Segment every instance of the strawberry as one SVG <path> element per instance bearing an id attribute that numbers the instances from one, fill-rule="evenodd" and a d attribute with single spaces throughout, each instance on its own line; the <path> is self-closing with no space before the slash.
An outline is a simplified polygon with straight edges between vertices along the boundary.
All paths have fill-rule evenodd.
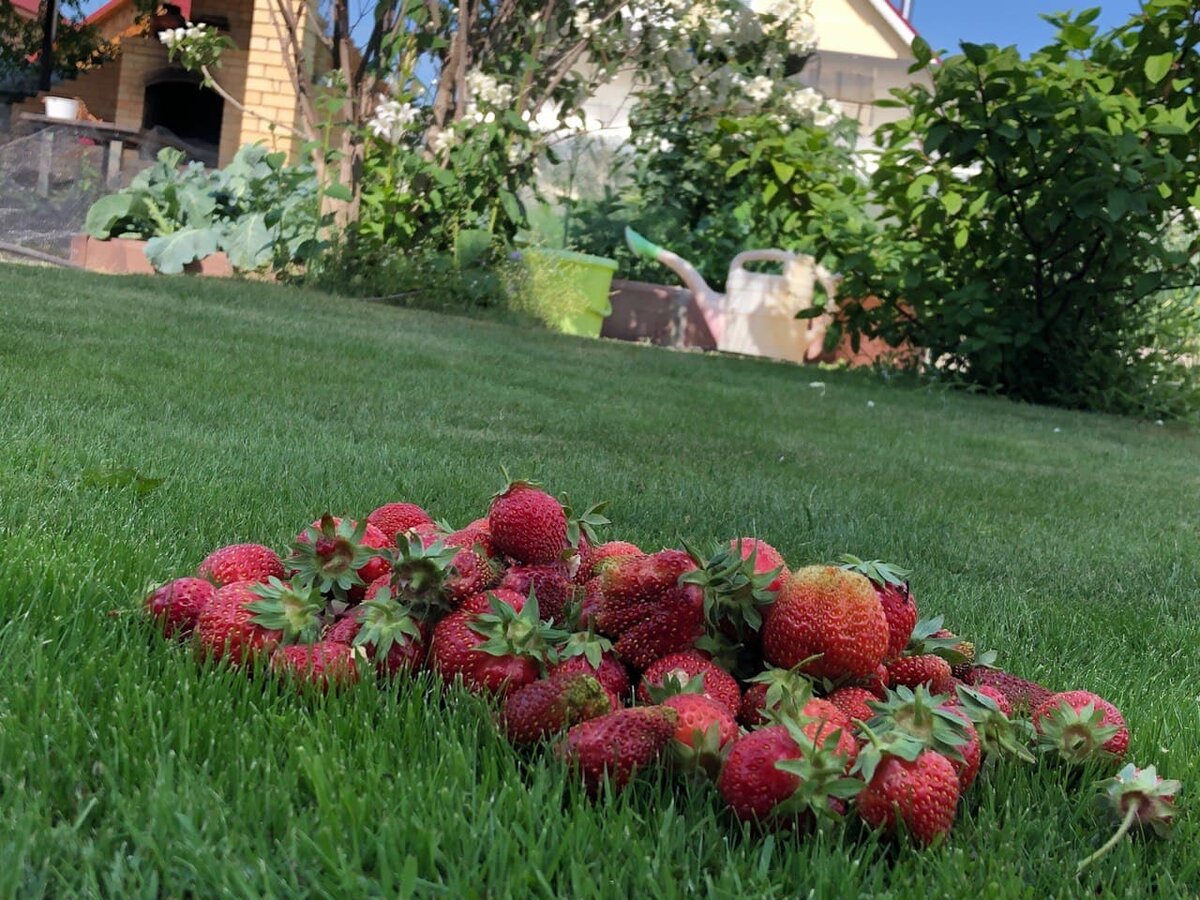
<path id="1" fill-rule="evenodd" d="M 813 657 L 803 668 L 814 676 L 834 680 L 845 677 L 858 678 L 869 676 L 882 661 L 888 645 L 888 626 L 877 594 L 865 576 L 832 566 L 813 566 L 798 570 L 787 579 L 766 620 L 762 634 L 764 658 L 774 665 L 789 669 Z"/>
<path id="2" fill-rule="evenodd" d="M 575 725 L 568 731 L 565 741 L 559 745 L 559 754 L 581 774 L 586 790 L 593 797 L 598 795 L 606 781 L 614 791 L 622 790 L 636 771 L 653 764 L 668 745 L 675 733 L 678 715 L 673 708 L 659 706 L 622 709 Z"/>
<path id="3" fill-rule="evenodd" d="M 414 537 L 419 540 L 422 545 L 427 548 L 437 543 L 448 544 L 450 533 L 443 526 L 436 523 L 427 523 L 415 526 L 404 533 L 407 537 Z M 472 540 L 467 545 L 471 545 L 476 542 Z M 401 542 L 398 535 L 397 544 Z"/>
<path id="4" fill-rule="evenodd" d="M 984 684 L 969 689 L 975 693 L 989 698 L 996 704 L 999 711 L 1007 718 L 1012 718 L 1013 714 L 1013 707 L 1007 696 L 997 688 Z"/>
<path id="5" fill-rule="evenodd" d="M 509 568 L 504 574 L 499 587 L 527 595 L 532 588 L 536 590 L 543 616 L 560 625 L 566 625 L 566 611 L 573 594 L 571 582 L 567 574 L 567 567 L 562 561 L 546 565 L 520 565 Z"/>
<path id="6" fill-rule="evenodd" d="M 491 609 L 492 597 L 519 612 L 523 609 L 527 600 L 526 596 L 507 589 L 497 588 L 497 589 L 481 592 L 469 598 L 460 606 L 458 611 L 466 611 L 476 613 L 488 613 Z"/>
<path id="7" fill-rule="evenodd" d="M 269 652 L 278 644 L 281 636 L 279 632 L 266 629 L 252 621 L 256 613 L 249 607 L 261 599 L 254 589 L 258 584 L 251 581 L 239 581 L 220 587 L 198 617 L 195 630 L 201 652 L 213 659 L 225 659 L 237 665 L 261 653 Z"/>
<path id="8" fill-rule="evenodd" d="M 608 569 L 613 567 L 617 561 L 625 557 L 646 555 L 641 549 L 632 543 L 621 541 L 611 541 L 595 546 L 591 546 L 581 560 L 581 564 L 574 577 L 575 583 L 582 584 L 601 575 Z"/>
<path id="9" fill-rule="evenodd" d="M 961 719 L 968 740 L 957 748 L 961 758 L 947 756 L 959 779 L 960 795 L 965 794 L 975 781 L 980 768 L 982 753 L 980 738 L 971 719 L 961 707 L 956 705 L 943 705 L 945 709 Z"/>
<path id="10" fill-rule="evenodd" d="M 943 696 L 932 696 L 923 685 L 913 689 L 901 687 L 889 692 L 886 700 L 870 704 L 875 713 L 869 724 L 868 743 L 862 751 L 869 759 L 874 753 L 878 762 L 879 744 L 874 738 L 878 738 L 886 743 L 902 743 L 907 747 L 933 750 L 955 764 L 967 763 L 963 749 L 971 743 L 970 719 L 959 710 L 943 706 L 947 698 Z M 978 761 L 978 743 L 976 739 L 976 768 Z"/>
<path id="11" fill-rule="evenodd" d="M 974 689 L 964 686 L 958 686 L 954 697 L 949 702 L 964 712 L 972 723 L 985 755 L 1009 755 L 1028 763 L 1036 761 L 1027 748 L 1033 736 L 1032 726 L 1027 722 L 1013 722 L 1005 711 L 1008 702 L 1000 692 L 987 693 L 988 688 Z"/>
<path id="12" fill-rule="evenodd" d="M 873 693 L 865 688 L 854 686 L 845 686 L 835 690 L 828 695 L 826 699 L 845 714 L 849 719 L 867 722 L 874 717 L 875 711 L 868 705 L 877 699 Z"/>
<path id="13" fill-rule="evenodd" d="M 502 695 L 536 680 L 553 656 L 552 645 L 564 636 L 539 619 L 536 595 L 532 594 L 528 599 L 522 598 L 522 608 L 518 610 L 494 597 L 490 596 L 490 611 L 485 613 L 458 611 L 441 620 L 434 629 L 429 650 L 431 666 L 447 683 L 460 676 L 468 690 Z"/>
<path id="14" fill-rule="evenodd" d="M 958 776 L 949 760 L 934 750 L 918 749 L 911 752 L 912 759 L 899 755 L 885 754 L 869 774 L 863 773 L 867 784 L 858 795 L 856 805 L 860 817 L 871 827 L 895 830 L 898 820 L 918 842 L 928 846 L 947 834 L 953 825 L 960 793 Z"/>
<path id="15" fill-rule="evenodd" d="M 244 543 L 223 547 L 213 552 L 201 562 L 197 570 L 198 577 L 207 579 L 219 587 L 238 581 L 264 582 L 271 577 L 283 578 L 285 574 L 282 560 L 271 548 L 258 544 Z"/>
<path id="16" fill-rule="evenodd" d="M 597 503 L 580 513 L 575 512 L 568 495 L 564 494 L 562 498 L 562 506 L 567 523 L 567 543 L 575 552 L 571 555 L 575 557 L 573 571 L 582 566 L 584 559 L 591 554 L 591 547 L 599 542 L 598 529 L 612 522 L 602 514 L 606 502 Z"/>
<path id="17" fill-rule="evenodd" d="M 1081 690 L 1056 693 L 1046 699 L 1033 713 L 1032 721 L 1038 735 L 1039 749 L 1045 752 L 1055 752 L 1068 763 L 1082 763 L 1093 758 L 1120 759 L 1124 757 L 1129 741 L 1129 733 L 1121 713 L 1113 704 L 1093 693 Z"/>
<path id="18" fill-rule="evenodd" d="M 583 633 L 582 643 L 579 634 L 572 635 L 559 653 L 560 662 L 551 667 L 550 674 L 584 673 L 595 676 L 614 700 L 614 709 L 619 708 L 628 697 L 631 687 L 628 670 L 612 650 L 609 641 Z M 586 643 L 584 650 L 579 648 Z"/>
<path id="19" fill-rule="evenodd" d="M 789 719 L 783 723 L 766 726 L 737 739 L 731 746 L 717 782 L 718 791 L 738 819 L 772 827 L 806 826 L 821 818 L 834 817 L 841 811 L 843 801 L 853 796 L 861 789 L 861 782 L 844 776 L 851 763 L 849 754 L 855 745 L 852 737 L 843 729 L 822 729 L 818 723 Z"/>
<path id="20" fill-rule="evenodd" d="M 579 605 L 576 611 L 576 626 L 583 628 L 596 628 L 595 620 L 602 603 L 603 597 L 602 579 L 598 576 L 587 580 L 582 589 L 582 597 L 579 601 Z"/>
<path id="21" fill-rule="evenodd" d="M 885 659 L 889 660 L 899 656 L 907 645 L 918 619 L 917 608 L 907 581 L 909 571 L 894 565 L 878 560 L 865 561 L 848 554 L 841 556 L 842 567 L 864 575 L 871 581 L 879 597 L 888 625 L 889 639 Z"/>
<path id="22" fill-rule="evenodd" d="M 753 571 L 758 575 L 775 574 L 775 578 L 766 585 L 766 590 L 773 594 L 777 594 L 790 573 L 782 556 L 774 547 L 764 541 L 754 538 L 743 537 L 731 540 L 729 545 L 731 549 L 739 553 L 744 560 L 754 559 Z"/>
<path id="23" fill-rule="evenodd" d="M 450 567 L 461 551 L 446 545 L 437 538 L 428 543 L 414 530 L 398 536 L 396 547 L 388 555 L 391 576 L 372 581 L 365 594 L 366 599 L 371 599 L 378 590 L 381 582 L 389 587 L 391 596 L 408 608 L 415 619 L 430 624 L 452 609 L 453 603 L 445 584 L 451 576 Z"/>
<path id="24" fill-rule="evenodd" d="M 771 713 L 777 709 L 800 710 L 812 697 L 813 683 L 796 668 L 788 670 L 773 668 L 768 669 L 751 679 L 739 709 L 739 721 L 748 728 L 761 725 L 769 721 Z"/>
<path id="25" fill-rule="evenodd" d="M 934 655 L 918 655 L 916 656 L 902 656 L 888 664 L 888 670 L 891 688 L 902 686 L 914 688 L 920 685 L 926 685 L 932 694 L 947 694 L 951 689 L 951 666 L 945 659 Z"/>
<path id="26" fill-rule="evenodd" d="M 501 566 L 497 561 L 483 554 L 478 549 L 464 548 L 457 551 L 450 565 L 443 588 L 453 604 L 460 605 L 469 598 L 498 584 L 502 574 Z"/>
<path id="27" fill-rule="evenodd" d="M 957 635 L 942 627 L 931 636 L 940 640 L 954 641 L 952 648 L 955 653 L 962 657 L 962 662 L 952 662 L 952 670 L 955 677 L 961 678 L 968 674 L 976 663 L 976 649 L 973 643 L 959 639 Z"/>
<path id="28" fill-rule="evenodd" d="M 642 703 L 652 703 L 652 697 L 660 702 L 663 697 L 681 693 L 700 693 L 720 703 L 728 709 L 731 715 L 737 715 L 741 701 L 741 692 L 735 679 L 708 658 L 696 651 L 683 651 L 660 658 L 645 669 L 638 690 L 638 696 Z"/>
<path id="29" fill-rule="evenodd" d="M 188 635 L 192 630 L 199 615 L 214 596 L 216 589 L 211 582 L 202 578 L 184 577 L 172 581 L 157 588 L 146 597 L 145 606 L 150 615 L 160 626 L 167 637 Z"/>
<path id="30" fill-rule="evenodd" d="M 861 680 L 861 686 L 862 686 L 880 699 L 885 699 L 890 678 L 887 666 L 880 664 L 875 671 Z"/>
<path id="31" fill-rule="evenodd" d="M 495 557 L 497 553 L 490 531 L 487 518 L 475 520 L 463 528 L 450 533 L 444 538 L 444 542 L 449 546 L 460 548 L 477 548 L 484 556 Z"/>
<path id="32" fill-rule="evenodd" d="M 773 586 L 783 577 L 783 563 L 764 569 L 763 561 L 780 557 L 769 545 L 761 544 L 770 552 L 760 560 L 757 542 L 744 543 L 743 539 L 735 539 L 728 544 L 719 546 L 714 554 L 706 558 L 694 548 L 685 545 L 696 567 L 682 576 L 681 583 L 695 584 L 704 590 L 704 612 L 710 635 L 718 645 L 731 641 L 745 644 L 756 640 L 762 625 L 765 612 L 776 599 L 778 588 Z"/>
<path id="33" fill-rule="evenodd" d="M 295 644 L 278 647 L 271 656 L 270 667 L 275 674 L 293 679 L 302 684 L 306 680 L 313 685 L 323 689 L 333 686 L 343 686 L 356 682 L 359 677 L 355 651 L 349 645 L 330 641 L 323 641 L 312 644 Z"/>
<path id="34" fill-rule="evenodd" d="M 528 684 L 509 694 L 505 700 L 501 718 L 502 727 L 511 742 L 517 746 L 534 744 L 578 723 L 608 714 L 614 710 L 609 694 L 594 676 L 583 673 L 560 673 Z"/>
<path id="35" fill-rule="evenodd" d="M 977 688 L 991 687 L 1003 694 L 1009 702 L 1014 715 L 1028 716 L 1051 696 L 1052 692 L 1041 684 L 1021 678 L 1005 671 L 976 665 L 971 671 L 966 681 Z"/>
<path id="36" fill-rule="evenodd" d="M 733 715 L 724 705 L 704 695 L 684 693 L 671 696 L 662 701 L 662 705 L 674 709 L 679 716 L 672 747 L 675 762 L 684 772 L 701 770 L 714 778 L 721 767 L 724 750 L 738 734 L 738 727 Z"/>
<path id="37" fill-rule="evenodd" d="M 494 497 L 487 517 L 493 543 L 498 551 L 526 564 L 549 564 L 561 558 L 568 545 L 568 526 L 566 516 L 560 502 L 531 483 L 524 481 L 514 481 Z"/>
<path id="38" fill-rule="evenodd" d="M 381 675 L 393 675 L 417 670 L 423 664 L 428 636 L 428 627 L 414 619 L 409 608 L 393 599 L 385 577 L 372 584 L 363 603 L 353 609 L 326 631 L 325 640 L 346 643 L 363 649 L 367 658 L 373 661 Z"/>
<path id="39" fill-rule="evenodd" d="M 1128 763 L 1117 775 L 1099 784 L 1103 789 L 1102 797 L 1111 812 L 1122 824 L 1109 840 L 1094 853 L 1077 865 L 1077 876 L 1089 866 L 1114 848 L 1132 828 L 1150 829 L 1160 838 L 1169 838 L 1175 815 L 1175 798 L 1181 788 L 1180 781 L 1165 780 L 1158 776 L 1154 766 L 1139 769 Z"/>
<path id="40" fill-rule="evenodd" d="M 325 600 L 315 586 L 299 582 L 294 585 L 271 576 L 266 584 L 258 584 L 252 589 L 259 599 L 247 606 L 254 614 L 251 622 L 266 629 L 279 632 L 281 644 L 309 644 L 319 639 L 323 626 L 322 616 L 325 609 Z"/>
<path id="41" fill-rule="evenodd" d="M 421 525 L 433 524 L 433 520 L 427 511 L 415 504 L 404 502 L 392 502 L 373 510 L 367 517 L 367 521 L 382 532 L 391 544 L 395 545 L 398 538 L 411 529 Z"/>
<path id="42" fill-rule="evenodd" d="M 343 520 L 326 513 L 297 536 L 288 564 L 298 580 L 314 584 L 322 593 L 331 593 L 356 599 L 362 596 L 362 588 L 390 570 L 390 562 L 379 552 L 391 543 L 381 530 L 366 522 L 358 524 L 350 520 Z"/>
<path id="43" fill-rule="evenodd" d="M 620 656 L 634 668 L 642 670 L 661 657 L 689 648 L 702 633 L 704 594 L 699 586 L 679 583 L 680 577 L 695 568 L 692 558 L 682 551 L 664 550 L 645 557 L 625 557 L 602 575 L 602 596 L 595 618 L 597 629 L 615 639 L 615 648 Z"/>

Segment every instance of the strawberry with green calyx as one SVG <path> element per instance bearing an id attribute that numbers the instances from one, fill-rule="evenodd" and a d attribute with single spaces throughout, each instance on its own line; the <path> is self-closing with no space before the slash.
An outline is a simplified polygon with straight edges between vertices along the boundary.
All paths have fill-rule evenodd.
<path id="1" fill-rule="evenodd" d="M 889 686 L 893 688 L 926 686 L 932 693 L 940 694 L 949 693 L 953 685 L 953 677 L 950 664 L 940 656 L 928 654 L 902 656 L 891 661 L 888 666 Z"/>
<path id="2" fill-rule="evenodd" d="M 493 497 L 488 516 L 489 528 L 493 545 L 501 553 L 527 564 L 548 564 L 560 559 L 567 548 L 567 519 L 560 502 L 544 491 L 534 482 L 519 480 L 510 480 L 505 472 L 508 483 L 504 489 Z"/>
<path id="3" fill-rule="evenodd" d="M 986 687 L 995 689 L 1005 696 L 1012 708 L 1012 716 L 1027 718 L 1052 695 L 1052 691 L 1039 683 L 1025 679 L 1003 670 L 980 665 L 973 667 L 965 680 L 970 685 L 977 688 Z"/>
<path id="4" fill-rule="evenodd" d="M 546 565 L 516 565 L 509 568 L 499 583 L 499 587 L 527 595 L 530 591 L 536 589 L 543 616 L 561 625 L 570 621 L 568 608 L 575 594 L 565 563 L 558 562 Z"/>
<path id="5" fill-rule="evenodd" d="M 373 510 L 367 517 L 367 522 L 380 529 L 393 545 L 409 530 L 421 525 L 433 524 L 433 520 L 428 512 L 416 504 L 405 502 L 391 502 Z"/>
<path id="6" fill-rule="evenodd" d="M 993 666 L 997 655 L 994 650 L 977 655 L 975 646 L 972 642 L 962 639 L 954 633 L 943 627 L 931 635 L 934 639 L 955 641 L 952 649 L 963 658 L 963 662 L 952 663 L 952 674 L 959 679 L 964 678 L 975 665 Z"/>
<path id="7" fill-rule="evenodd" d="M 322 617 L 326 607 L 324 598 L 315 585 L 301 581 L 286 583 L 272 576 L 265 584 L 256 585 L 252 590 L 260 599 L 248 605 L 248 609 L 254 613 L 251 622 L 266 629 L 280 632 L 282 644 L 309 644 L 318 640 L 324 625 Z"/>
<path id="8" fill-rule="evenodd" d="M 1032 763 L 1036 760 L 1028 748 L 1034 736 L 1032 726 L 1024 720 L 1013 721 L 1008 716 L 997 699 L 981 691 L 958 684 L 956 688 L 956 705 L 963 710 L 973 723 L 985 756 L 991 757 L 1010 756 L 1027 763 Z"/>
<path id="9" fill-rule="evenodd" d="M 762 628 L 765 609 L 775 601 L 779 588 L 772 588 L 783 570 L 782 565 L 764 572 L 757 571 L 757 548 L 752 549 L 747 557 L 743 557 L 740 544 L 723 545 L 707 556 L 685 542 L 685 549 L 697 567 L 681 576 L 681 583 L 698 585 L 704 592 L 704 616 L 710 632 L 724 634 L 738 641 L 744 641 L 752 634 L 757 634 Z"/>
<path id="10" fill-rule="evenodd" d="M 1174 780 L 1165 780 L 1158 776 L 1154 765 L 1140 770 L 1131 763 L 1122 768 L 1115 776 L 1100 783 L 1102 790 L 1101 798 L 1105 804 L 1120 821 L 1119 829 L 1094 853 L 1078 864 L 1077 875 L 1112 850 L 1134 828 L 1144 831 L 1149 828 L 1159 838 L 1169 838 L 1174 822 L 1176 797 L 1181 788 L 1181 782 Z"/>
<path id="11" fill-rule="evenodd" d="M 1038 735 L 1038 749 L 1044 753 L 1055 753 L 1067 763 L 1080 764 L 1092 759 L 1121 760 L 1128 746 L 1129 735 L 1124 719 L 1116 707 L 1097 695 L 1086 691 L 1077 690 L 1054 694 L 1033 712 L 1032 721 Z"/>
<path id="12" fill-rule="evenodd" d="M 583 673 L 592 675 L 598 679 L 614 701 L 614 709 L 623 705 L 623 699 L 627 699 L 631 688 L 629 674 L 623 662 L 617 657 L 609 640 L 589 631 L 572 633 L 557 653 L 558 662 L 551 667 L 550 674 Z"/>
<path id="13" fill-rule="evenodd" d="M 201 653 L 213 659 L 229 661 L 236 665 L 273 650 L 281 638 L 279 631 L 267 629 L 253 622 L 254 613 L 249 607 L 261 599 L 254 589 L 258 586 L 256 582 L 242 581 L 226 585 L 217 590 L 197 618 L 194 633 Z"/>
<path id="14" fill-rule="evenodd" d="M 717 784 L 718 790 L 737 818 L 767 827 L 803 827 L 840 815 L 845 803 L 862 788 L 862 782 L 845 776 L 851 765 L 855 742 L 845 728 L 828 729 L 825 724 L 798 717 L 758 729 L 736 740 L 729 750 Z"/>
<path id="15" fill-rule="evenodd" d="M 927 748 L 921 741 L 898 732 L 878 736 L 870 727 L 861 727 L 861 731 L 867 742 L 860 752 L 854 770 L 867 783 L 857 796 L 856 807 L 860 817 L 871 827 L 894 831 L 900 823 L 919 843 L 928 846 L 948 834 L 955 820 L 960 792 L 959 777 L 949 759 L 936 751 Z"/>
<path id="16" fill-rule="evenodd" d="M 689 650 L 668 655 L 656 661 L 646 668 L 638 688 L 638 695 L 643 703 L 660 702 L 665 697 L 683 693 L 697 693 L 705 695 L 725 706 L 733 716 L 737 714 L 741 701 L 741 691 L 735 679 L 718 665 L 697 651 Z"/>
<path id="17" fill-rule="evenodd" d="M 954 763 L 967 763 L 962 750 L 971 742 L 967 727 L 970 723 L 942 705 L 948 700 L 945 695 L 931 695 L 923 685 L 914 690 L 903 686 L 888 692 L 887 699 L 870 704 L 875 714 L 868 724 L 870 731 L 883 740 L 902 739 L 938 753 Z M 873 744 L 863 749 L 863 753 L 871 753 Z"/>
<path id="18" fill-rule="evenodd" d="M 353 646 L 362 648 L 383 673 L 392 674 L 417 668 L 423 658 L 426 639 L 425 631 L 413 616 L 410 608 L 394 599 L 389 588 L 384 588 L 371 599 L 365 601 L 352 613 L 359 626 L 353 638 Z"/>
<path id="19" fill-rule="evenodd" d="M 586 791 L 595 798 L 607 782 L 614 791 L 622 790 L 636 772 L 655 763 L 669 744 L 676 731 L 678 713 L 670 707 L 653 706 L 623 709 L 573 726 L 558 748 L 559 755 L 581 774 Z"/>
<path id="20" fill-rule="evenodd" d="M 499 561 L 487 555 L 479 544 L 471 548 L 459 549 L 448 568 L 444 584 L 444 591 L 453 605 L 459 605 L 472 596 L 499 585 L 503 572 L 503 568 Z"/>
<path id="21" fill-rule="evenodd" d="M 251 543 L 242 543 L 219 548 L 203 560 L 197 570 L 198 577 L 206 579 L 219 587 L 238 581 L 264 582 L 271 577 L 283 578 L 285 574 L 283 562 L 275 551 L 263 545 Z"/>
<path id="22" fill-rule="evenodd" d="M 643 670 L 661 657 L 689 648 L 703 632 L 703 592 L 698 586 L 680 582 L 680 577 L 696 567 L 687 553 L 675 550 L 664 550 L 644 557 L 623 557 L 602 575 L 601 594 L 594 618 L 597 629 L 612 638 L 618 654 L 635 669 Z"/>
<path id="23" fill-rule="evenodd" d="M 888 623 L 889 637 L 887 659 L 898 657 L 906 646 L 917 622 L 918 613 L 908 582 L 909 570 L 878 560 L 865 561 L 851 554 L 843 554 L 839 560 L 843 568 L 862 574 L 871 581 L 878 595 Z"/>
<path id="24" fill-rule="evenodd" d="M 146 610 L 162 629 L 167 637 L 187 635 L 192 631 L 198 617 L 217 592 L 211 581 L 201 578 L 185 577 L 177 579 L 153 589 L 145 599 Z"/>
<path id="25" fill-rule="evenodd" d="M 409 608 L 412 615 L 420 621 L 432 623 L 450 610 L 452 605 L 444 589 L 450 567 L 460 550 L 437 540 L 426 544 L 417 533 L 410 531 L 398 537 L 396 548 L 389 555 L 391 570 L 390 589 L 392 597 Z"/>
<path id="26" fill-rule="evenodd" d="M 385 534 L 364 520 L 361 524 L 326 513 L 302 532 L 296 539 L 287 563 L 296 581 L 315 585 L 323 594 L 334 594 L 340 597 L 351 596 L 387 571 L 389 565 L 380 552 L 390 544 Z"/>
<path id="27" fill-rule="evenodd" d="M 851 720 L 869 721 L 874 715 L 874 711 L 869 704 L 879 699 L 872 692 L 862 687 L 847 685 L 835 689 L 826 696 L 826 700 L 838 708 Z"/>
<path id="28" fill-rule="evenodd" d="M 637 545 L 623 541 L 610 541 L 597 545 L 590 542 L 586 553 L 581 553 L 580 565 L 572 578 L 578 584 L 583 584 L 603 574 L 608 568 L 612 568 L 621 558 L 632 556 L 640 557 L 647 555 Z"/>
<path id="29" fill-rule="evenodd" d="M 702 771 L 714 779 L 721 767 L 725 751 L 738 734 L 738 727 L 733 715 L 724 705 L 700 693 L 690 692 L 668 696 L 661 700 L 661 705 L 675 710 L 678 715 L 678 723 L 671 746 L 673 758 L 677 767 L 684 772 Z"/>
<path id="30" fill-rule="evenodd" d="M 594 676 L 582 673 L 563 673 L 535 681 L 516 690 L 506 697 L 501 716 L 501 725 L 510 741 L 517 746 L 532 745 L 579 723 L 605 715 L 613 711 L 612 701 L 607 691 Z"/>
<path id="31" fill-rule="evenodd" d="M 813 682 L 801 669 L 811 661 L 807 659 L 791 669 L 769 667 L 749 681 L 749 686 L 743 698 L 739 711 L 739 720 L 746 728 L 755 727 L 767 723 L 769 712 L 779 709 L 790 711 L 801 710 L 813 695 Z"/>
<path id="32" fill-rule="evenodd" d="M 908 656 L 931 655 L 939 657 L 951 665 L 969 664 L 971 660 L 960 650 L 961 639 L 943 628 L 943 616 L 937 616 L 930 619 L 917 621 L 904 652 Z"/>

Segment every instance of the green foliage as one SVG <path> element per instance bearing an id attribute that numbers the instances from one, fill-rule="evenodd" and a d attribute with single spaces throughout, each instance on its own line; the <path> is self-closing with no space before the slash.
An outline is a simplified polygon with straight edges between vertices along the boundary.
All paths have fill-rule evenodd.
<path id="1" fill-rule="evenodd" d="M 1198 313 L 1191 289 L 1200 281 L 1200 231 L 1194 225 L 1200 201 L 1200 130 L 1193 96 L 1200 27 L 1194 5 L 1176 0 L 1152 0 L 1127 25 L 1100 36 L 1093 24 L 1099 10 L 1048 17 L 1059 29 L 1053 42 L 1024 60 L 1015 48 L 969 44 L 931 70 L 933 87 L 915 86 L 897 94 L 908 115 L 877 134 L 883 149 L 871 184 L 879 211 L 874 224 L 851 220 L 838 243 L 846 297 L 880 297 L 880 306 L 848 305 L 851 327 L 896 343 L 909 340 L 928 350 L 929 365 L 941 375 L 1028 401 L 1156 416 L 1181 415 L 1200 407 L 1200 370 L 1182 363 L 1197 352 Z"/>
<path id="2" fill-rule="evenodd" d="M 184 154 L 170 147 L 160 151 L 155 165 L 137 175 L 129 188 L 98 200 L 89 210 L 85 226 L 91 236 L 102 239 L 122 237 L 148 240 L 146 255 L 157 270 L 170 274 L 180 273 L 185 266 L 223 249 L 236 269 L 250 271 L 269 267 L 277 271 L 312 258 L 322 247 L 316 180 L 310 166 L 287 167 L 283 153 L 271 153 L 259 144 L 243 147 L 225 169 L 210 170 L 195 162 L 183 165 Z"/>
<path id="3" fill-rule="evenodd" d="M 18 84 L 26 85 L 32 93 L 35 89 L 43 37 L 42 30 L 42 7 L 36 17 L 28 18 L 18 15 L 11 0 L 0 0 L 0 81 L 11 80 Z M 83 68 L 101 63 L 113 57 L 114 48 L 102 38 L 93 26 L 83 24 L 85 4 L 78 0 L 60 0 L 59 9 L 61 20 L 56 36 L 53 72 L 59 77 L 74 77 Z"/>

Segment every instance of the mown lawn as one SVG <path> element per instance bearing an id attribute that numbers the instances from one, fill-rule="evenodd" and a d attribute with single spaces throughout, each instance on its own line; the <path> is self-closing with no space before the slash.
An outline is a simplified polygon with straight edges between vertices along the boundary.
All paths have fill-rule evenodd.
<path id="1" fill-rule="evenodd" d="M 907 896 L 1196 895 L 1200 884 L 1200 521 L 1200 437 L 1171 427 L 1043 409 L 786 366 L 586 341 L 257 285 L 177 279 L 111 279 L 6 265 L 0 276 L 0 897 L 61 896 L 514 896 Z M 199 669 L 184 648 L 161 641 L 135 611 L 144 585 L 189 571 L 212 547 L 249 539 L 280 545 L 323 509 L 360 515 L 388 499 L 416 500 L 458 525 L 482 513 L 504 465 L 584 501 L 609 498 L 614 534 L 650 547 L 758 532 L 798 564 L 850 552 L 908 563 L 919 603 L 1018 672 L 1056 687 L 1088 687 L 1119 703 L 1132 727 L 1131 758 L 1185 783 L 1175 841 L 1123 845 L 1077 884 L 1072 868 L 1109 833 L 1085 785 L 1059 769 L 1002 767 L 970 793 L 951 841 L 929 853 L 890 847 L 852 825 L 832 836 L 755 838 L 726 820 L 711 789 L 647 780 L 614 801 L 589 804 L 551 758 L 523 762 L 492 730 L 485 705 L 455 695 L 444 702 L 425 680 L 385 692 L 365 684 L 337 698 L 300 697 L 228 672 Z M 165 481 L 146 496 L 95 476 L 116 466 Z"/>

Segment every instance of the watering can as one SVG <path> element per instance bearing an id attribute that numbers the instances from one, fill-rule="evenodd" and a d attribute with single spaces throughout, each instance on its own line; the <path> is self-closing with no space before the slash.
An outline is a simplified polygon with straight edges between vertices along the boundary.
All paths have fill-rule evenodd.
<path id="1" fill-rule="evenodd" d="M 626 242 L 635 255 L 661 263 L 676 273 L 691 292 L 720 350 L 749 355 L 800 362 L 812 361 L 821 354 L 825 335 L 836 308 L 834 304 L 838 279 L 809 256 L 775 249 L 751 250 L 737 255 L 731 263 L 724 294 L 714 291 L 691 263 L 674 253 L 653 243 L 628 226 L 625 231 Z M 827 295 L 824 314 L 798 320 L 798 313 L 814 308 L 815 285 L 819 282 Z M 755 262 L 774 262 L 782 265 L 783 275 L 750 271 L 746 266 Z"/>

